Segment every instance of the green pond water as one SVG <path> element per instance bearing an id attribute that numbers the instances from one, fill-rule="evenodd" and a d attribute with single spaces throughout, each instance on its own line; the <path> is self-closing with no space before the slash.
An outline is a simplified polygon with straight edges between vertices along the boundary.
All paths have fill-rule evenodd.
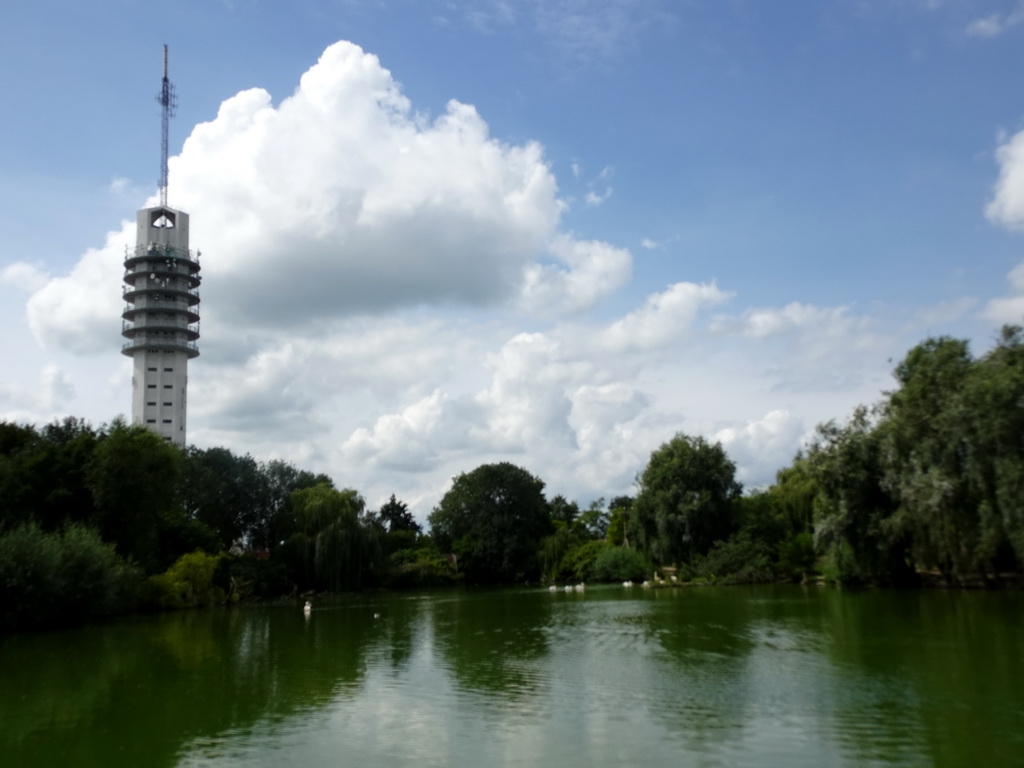
<path id="1" fill-rule="evenodd" d="M 221 609 L 135 617 L 85 629 L 0 637 L 0 766 L 588 766 L 1024 766 L 1024 594 L 1018 592 L 850 591 L 797 586 L 645 590 L 593 586 L 581 594 L 532 589 L 363 595 L 318 602 L 308 620 L 298 606 Z"/>

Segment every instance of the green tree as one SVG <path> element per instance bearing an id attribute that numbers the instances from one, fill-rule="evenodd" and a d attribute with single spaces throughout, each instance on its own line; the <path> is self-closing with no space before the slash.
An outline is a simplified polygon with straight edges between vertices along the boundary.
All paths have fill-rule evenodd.
<path id="1" fill-rule="evenodd" d="M 563 566 L 566 557 L 573 548 L 580 545 L 580 540 L 573 530 L 562 520 L 555 520 L 554 525 L 554 532 L 540 540 L 540 557 L 542 574 L 546 580 L 553 582 L 568 576 Z"/>
<path id="2" fill-rule="evenodd" d="M 996 567 L 1020 569 L 1024 562 L 1024 413 L 1024 329 L 1018 326 L 1005 326 L 1001 330 L 995 347 L 973 366 L 963 390 L 963 399 L 968 415 L 967 429 L 970 447 L 964 463 L 978 504 L 979 556 Z"/>
<path id="3" fill-rule="evenodd" d="M 577 503 L 566 500 L 565 497 L 559 494 L 549 501 L 549 513 L 553 523 L 557 523 L 561 522 L 566 528 L 571 529 L 577 521 L 580 516 L 580 510 Z"/>
<path id="4" fill-rule="evenodd" d="M 978 500 L 973 494 L 966 467 L 971 441 L 966 426 L 963 390 L 971 373 L 973 363 L 966 342 L 943 337 L 926 341 L 912 349 L 894 371 L 899 388 L 890 394 L 883 410 L 885 415 L 883 457 L 885 485 L 898 503 L 889 525 L 908 537 L 917 563 L 928 568 L 938 568 L 947 578 L 974 572 L 979 564 Z"/>
<path id="5" fill-rule="evenodd" d="M 636 550 L 618 546 L 606 546 L 597 556 L 590 566 L 590 578 L 596 581 L 607 582 L 620 582 L 628 580 L 643 580 L 652 572 L 653 568 L 645 556 Z"/>
<path id="6" fill-rule="evenodd" d="M 114 543 L 119 554 L 133 558 L 149 573 L 156 567 L 161 518 L 174 512 L 178 506 L 177 493 L 182 461 L 182 451 L 142 425 L 127 426 L 122 420 L 115 420 L 95 448 L 86 468 L 86 475 L 96 512 L 95 517 L 103 540 Z"/>
<path id="7" fill-rule="evenodd" d="M 909 554 L 909 537 L 893 528 L 891 520 L 896 508 L 896 501 L 883 484 L 881 465 L 882 438 L 865 407 L 857 409 L 847 426 L 840 427 L 833 422 L 821 425 L 807 455 L 808 467 L 818 489 L 815 499 L 815 547 L 830 556 L 838 579 L 847 582 L 904 583 L 913 579 L 914 574 Z"/>
<path id="8" fill-rule="evenodd" d="M 290 463 L 279 460 L 273 460 L 260 465 L 262 495 L 254 515 L 251 532 L 251 542 L 253 549 L 270 551 L 281 544 L 295 532 L 295 517 L 292 505 L 292 495 L 294 491 L 313 487 L 323 484 L 333 488 L 333 483 L 328 476 L 298 469 Z"/>
<path id="9" fill-rule="evenodd" d="M 75 522 L 58 532 L 44 532 L 34 523 L 27 523 L 0 534 L 0 629 L 25 629 L 43 626 L 71 625 L 134 608 L 142 573 L 115 553 L 112 545 L 103 542 L 95 531 Z"/>
<path id="10" fill-rule="evenodd" d="M 735 528 L 735 504 L 741 493 L 741 486 L 735 479 L 735 466 L 719 443 L 711 444 L 703 438 L 678 434 L 653 453 L 646 468 L 638 480 L 639 491 L 630 516 L 629 537 L 656 563 L 690 562 L 697 555 L 705 555 L 714 543 L 727 538 Z"/>
<path id="11" fill-rule="evenodd" d="M 387 532 L 392 533 L 406 531 L 418 534 L 422 532 L 422 528 L 409 511 L 407 504 L 398 500 L 393 493 L 390 498 L 380 509 L 378 513 L 380 520 L 385 524 Z"/>
<path id="12" fill-rule="evenodd" d="M 767 491 L 773 515 L 779 520 L 787 533 L 813 532 L 814 524 L 814 503 L 818 489 L 806 458 L 802 453 L 798 453 L 791 465 L 779 470 L 776 475 L 776 481 Z"/>
<path id="13" fill-rule="evenodd" d="M 539 572 L 537 553 L 541 539 L 552 530 L 549 508 L 543 494 L 544 483 L 525 470 L 510 463 L 482 465 L 468 474 L 460 474 L 429 517 L 432 535 L 442 551 L 455 553 L 459 559 L 459 569 L 473 582 L 513 582 L 536 578 Z"/>
<path id="14" fill-rule="evenodd" d="M 300 585 L 332 590 L 359 589 L 373 579 L 380 567 L 382 554 L 379 533 L 373 528 L 362 523 L 361 518 L 366 503 L 356 491 L 349 489 L 338 491 L 326 483 L 293 492 L 292 499 L 297 531 L 289 541 L 289 546 L 301 569 L 295 576 Z"/>
<path id="15" fill-rule="evenodd" d="M 602 540 L 606 539 L 610 522 L 610 512 L 605 507 L 604 498 L 599 498 L 590 504 L 586 510 L 579 516 L 577 524 L 583 536 L 590 539 L 597 539 Z"/>
<path id="16" fill-rule="evenodd" d="M 190 445 L 185 454 L 182 489 L 182 503 L 187 514 L 218 533 L 220 549 L 226 549 L 237 543 L 248 543 L 253 536 L 257 523 L 258 511 L 265 496 L 264 478 L 256 461 L 250 455 L 238 456 L 224 448 L 199 449 Z"/>
<path id="17" fill-rule="evenodd" d="M 163 573 L 149 577 L 149 585 L 152 592 L 151 600 L 160 608 L 185 608 L 210 605 L 225 602 L 224 590 L 214 585 L 214 576 L 222 559 L 223 555 L 211 555 L 197 549 L 197 551 L 183 555 L 169 568 Z"/>
<path id="18" fill-rule="evenodd" d="M 628 548 L 630 544 L 628 536 L 629 524 L 629 517 L 632 513 L 634 499 L 629 496 L 619 496 L 612 499 L 608 507 L 608 525 L 606 537 L 609 542 L 615 546 L 624 546 Z"/>
<path id="19" fill-rule="evenodd" d="M 89 522 L 93 516 L 93 500 L 86 480 L 85 469 L 99 440 L 97 432 L 83 420 L 70 417 L 64 420 L 47 425 L 41 429 L 5 423 L 0 425 L 0 525 L 11 525 L 32 520 L 49 532 L 57 530 L 69 522 Z"/>

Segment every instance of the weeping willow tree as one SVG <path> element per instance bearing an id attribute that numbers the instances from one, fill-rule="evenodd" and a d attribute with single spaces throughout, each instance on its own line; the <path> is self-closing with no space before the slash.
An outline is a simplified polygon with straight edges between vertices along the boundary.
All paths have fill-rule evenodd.
<path id="1" fill-rule="evenodd" d="M 372 580 L 381 563 L 381 545 L 378 531 L 372 526 L 365 524 L 362 518 L 366 503 L 356 491 L 349 489 L 339 491 L 327 484 L 320 484 L 313 487 L 295 491 L 291 497 L 297 530 L 291 542 L 300 562 L 301 580 L 316 588 L 335 591 L 357 589 Z"/>

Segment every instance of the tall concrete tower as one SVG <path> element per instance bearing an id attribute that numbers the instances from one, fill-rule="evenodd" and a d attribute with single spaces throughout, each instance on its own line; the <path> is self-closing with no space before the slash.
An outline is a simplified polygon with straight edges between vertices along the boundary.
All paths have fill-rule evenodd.
<path id="1" fill-rule="evenodd" d="M 138 210 L 136 247 L 126 252 L 123 293 L 126 304 L 123 314 L 122 335 L 128 339 L 121 351 L 133 359 L 132 423 L 148 426 L 169 441 L 182 447 L 186 445 L 187 362 L 199 354 L 196 342 L 199 337 L 199 253 L 189 250 L 189 215 L 167 205 L 168 124 L 175 105 L 174 90 L 168 79 L 167 49 L 164 45 L 164 68 L 163 87 L 158 99 L 162 107 L 162 157 L 160 185 L 160 206 Z"/>

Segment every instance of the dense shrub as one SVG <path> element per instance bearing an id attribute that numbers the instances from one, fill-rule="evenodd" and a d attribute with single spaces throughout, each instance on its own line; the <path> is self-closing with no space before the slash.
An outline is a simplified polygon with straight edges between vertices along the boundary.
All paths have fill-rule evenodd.
<path id="1" fill-rule="evenodd" d="M 813 536 L 810 532 L 802 532 L 788 537 L 779 543 L 778 554 L 778 569 L 781 575 L 787 576 L 792 579 L 798 579 L 814 569 L 815 559 Z"/>
<path id="2" fill-rule="evenodd" d="M 115 553 L 113 545 L 102 542 L 96 531 L 81 525 L 71 525 L 61 532 L 46 533 L 32 522 L 15 528 L 0 537 L 0 629 L 17 629 L 68 625 L 129 610 L 136 606 L 141 573 Z"/>
<path id="3" fill-rule="evenodd" d="M 609 546 L 601 551 L 594 560 L 591 569 L 591 580 L 606 582 L 613 582 L 631 580 L 641 580 L 652 571 L 652 566 L 644 555 L 637 550 L 624 547 L 615 547 Z"/>
<path id="4" fill-rule="evenodd" d="M 435 548 L 429 547 L 416 549 L 402 549 L 393 553 L 390 558 L 390 570 L 387 583 L 389 587 L 400 588 L 453 585 L 460 580 L 451 562 Z"/>
<path id="5" fill-rule="evenodd" d="M 741 532 L 724 541 L 716 542 L 705 557 L 695 559 L 690 576 L 727 584 L 764 583 L 776 580 L 777 574 L 772 564 L 772 559 L 769 546 L 764 542 L 751 537 L 747 532 Z"/>
<path id="6" fill-rule="evenodd" d="M 611 546 L 604 540 L 591 540 L 570 549 L 563 558 L 560 569 L 563 575 L 578 581 L 583 581 L 590 578 L 592 565 L 600 554 Z"/>
<path id="7" fill-rule="evenodd" d="M 294 588 L 287 576 L 287 570 L 283 563 L 275 559 L 262 559 L 249 554 L 233 555 L 223 553 L 214 575 L 214 586 L 222 589 L 232 603 L 252 598 L 259 598 L 263 599 L 279 597 L 287 594 Z"/>
<path id="8" fill-rule="evenodd" d="M 221 556 L 198 551 L 181 556 L 166 572 L 149 577 L 147 581 L 148 592 L 147 601 L 152 607 L 165 608 L 181 608 L 203 606 L 224 602 L 226 598 L 224 590 L 214 585 L 214 578 Z"/>

